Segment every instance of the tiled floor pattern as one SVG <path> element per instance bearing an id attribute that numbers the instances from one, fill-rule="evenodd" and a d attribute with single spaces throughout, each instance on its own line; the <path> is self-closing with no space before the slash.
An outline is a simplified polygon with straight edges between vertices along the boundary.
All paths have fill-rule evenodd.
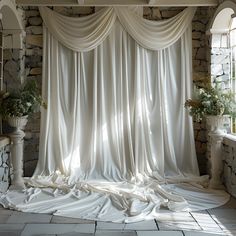
<path id="1" fill-rule="evenodd" d="M 157 219 L 153 220 L 129 224 L 121 224 L 115 223 L 99 222 L 54 216 L 42 214 L 23 213 L 0 208 L 0 236 L 65 236 L 202 236 L 225 235 L 236 235 L 236 198 L 231 198 L 230 202 L 223 206 L 214 209 L 197 212 L 186 213 L 184 212 L 171 213 L 167 211 L 160 214 Z"/>

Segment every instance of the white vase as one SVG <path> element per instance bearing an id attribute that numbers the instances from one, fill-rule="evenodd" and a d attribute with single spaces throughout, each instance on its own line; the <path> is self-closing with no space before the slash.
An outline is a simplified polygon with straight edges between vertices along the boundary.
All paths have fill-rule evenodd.
<path id="1" fill-rule="evenodd" d="M 24 128 L 24 127 L 27 123 L 28 119 L 27 121 L 28 116 L 26 115 L 27 116 L 17 117 L 7 117 L 8 124 L 12 127 L 17 128 L 15 129 L 20 129 Z"/>
<path id="2" fill-rule="evenodd" d="M 24 189 L 25 187 L 23 176 L 23 151 L 24 139 L 23 139 L 25 135 L 24 131 L 22 130 L 27 123 L 27 120 L 28 116 L 24 116 L 20 117 L 8 117 L 7 121 L 8 121 L 9 125 L 15 128 L 14 132 L 13 132 L 9 135 L 11 139 L 11 159 L 13 170 L 13 178 L 11 184 L 10 189 L 19 190 Z"/>
<path id="3" fill-rule="evenodd" d="M 225 133 L 224 129 L 223 128 L 224 123 L 226 120 L 226 116 L 219 115 L 215 116 L 211 115 L 212 116 L 207 116 L 206 118 L 207 126 L 208 124 L 210 128 L 210 132 L 214 134 L 218 134 L 220 135 Z"/>

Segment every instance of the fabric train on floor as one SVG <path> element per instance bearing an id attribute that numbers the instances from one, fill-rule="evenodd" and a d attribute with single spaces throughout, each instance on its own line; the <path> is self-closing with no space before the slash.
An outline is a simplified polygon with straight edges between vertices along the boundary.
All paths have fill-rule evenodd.
<path id="1" fill-rule="evenodd" d="M 24 212 L 45 213 L 67 217 L 104 221 L 123 222 L 129 223 L 156 218 L 157 219 L 162 212 L 167 210 L 176 211 L 197 211 L 215 207 L 225 203 L 229 200 L 229 195 L 223 191 L 207 189 L 198 184 L 184 183 L 164 183 L 160 184 L 158 180 L 148 179 L 137 182 L 117 182 L 95 181 L 78 182 L 73 184 L 68 184 L 68 180 L 60 176 L 54 176 L 50 178 L 27 179 L 28 184 L 35 187 L 29 187 L 23 191 L 9 191 L 6 195 L 1 195 L 0 202 L 4 207 L 19 210 Z"/>

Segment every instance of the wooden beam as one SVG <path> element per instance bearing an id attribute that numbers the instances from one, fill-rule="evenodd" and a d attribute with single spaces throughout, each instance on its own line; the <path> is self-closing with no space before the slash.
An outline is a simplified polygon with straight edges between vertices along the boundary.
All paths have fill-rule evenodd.
<path id="1" fill-rule="evenodd" d="M 171 7 L 171 6 L 175 7 L 182 6 L 217 6 L 218 4 L 218 0 L 149 0 L 149 5 L 154 6 L 167 6 Z"/>
<path id="2" fill-rule="evenodd" d="M 16 0 L 16 4 L 18 5 L 29 6 L 127 6 L 131 5 L 148 6 L 157 6 L 161 7 L 162 6 L 169 7 L 174 6 L 178 7 L 185 6 L 217 6 L 218 4 L 218 0 L 164 0 Z"/>

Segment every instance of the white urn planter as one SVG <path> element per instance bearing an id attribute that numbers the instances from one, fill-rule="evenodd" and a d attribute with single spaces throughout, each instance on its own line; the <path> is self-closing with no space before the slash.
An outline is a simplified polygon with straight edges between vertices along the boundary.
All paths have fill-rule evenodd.
<path id="1" fill-rule="evenodd" d="M 207 116 L 206 119 L 207 123 L 210 128 L 210 130 L 208 134 L 210 138 L 210 143 L 209 141 L 210 147 L 210 152 L 211 172 L 211 177 L 209 185 L 209 188 L 218 189 L 223 189 L 225 188 L 222 182 L 223 164 L 221 155 L 222 153 L 222 144 L 223 138 L 225 135 L 225 133 L 223 129 L 223 125 L 225 121 L 226 117 L 222 116 L 218 115 L 220 116 Z"/>
<path id="2" fill-rule="evenodd" d="M 10 189 L 20 190 L 25 188 L 25 186 L 23 178 L 23 147 L 24 141 L 23 139 L 25 135 L 24 131 L 22 130 L 27 123 L 28 119 L 27 121 L 28 116 L 25 116 L 21 117 L 8 117 L 7 121 L 8 121 L 9 125 L 15 128 L 14 132 L 13 132 L 9 135 L 11 139 L 11 159 L 13 170 L 13 177 Z"/>

